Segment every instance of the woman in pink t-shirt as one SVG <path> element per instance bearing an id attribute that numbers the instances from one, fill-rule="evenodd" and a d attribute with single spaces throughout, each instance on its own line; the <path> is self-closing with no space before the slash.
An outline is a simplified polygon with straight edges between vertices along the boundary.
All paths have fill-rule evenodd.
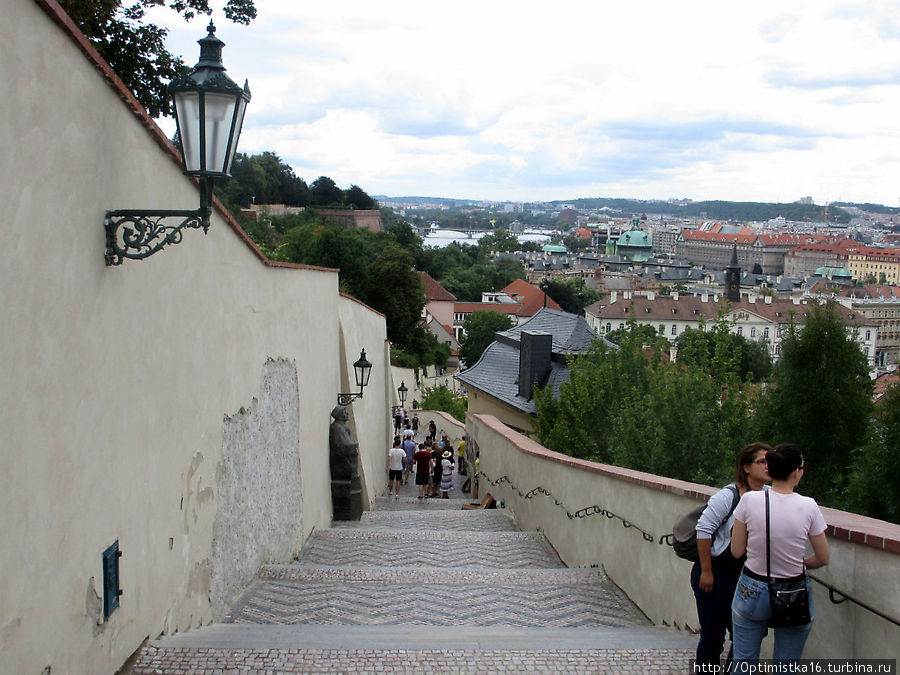
<path id="1" fill-rule="evenodd" d="M 766 455 L 768 471 L 773 481 L 770 490 L 744 493 L 736 510 L 731 542 L 732 553 L 736 558 L 746 554 L 747 559 L 736 589 L 732 605 L 735 672 L 741 672 L 739 661 L 758 661 L 761 641 L 766 634 L 771 613 L 767 583 L 765 495 L 768 491 L 770 506 L 769 531 L 771 567 L 771 576 L 776 579 L 788 579 L 805 576 L 805 571 L 829 564 L 830 555 L 825 533 L 826 523 L 815 500 L 793 492 L 805 472 L 806 465 L 800 448 L 793 444 L 781 444 Z M 795 660 L 800 658 L 811 627 L 811 622 L 804 625 L 776 628 L 773 655 L 775 660 Z M 812 545 L 812 555 L 806 555 L 807 541 Z M 814 615 L 810 591 L 810 616 Z"/>

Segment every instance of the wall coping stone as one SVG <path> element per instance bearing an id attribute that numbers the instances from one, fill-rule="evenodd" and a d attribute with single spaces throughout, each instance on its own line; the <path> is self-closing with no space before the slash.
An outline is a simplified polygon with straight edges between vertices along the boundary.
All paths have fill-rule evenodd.
<path id="1" fill-rule="evenodd" d="M 603 475 L 620 480 L 637 484 L 643 487 L 704 501 L 717 492 L 717 488 L 675 479 L 667 478 L 639 471 L 572 457 L 548 449 L 532 439 L 508 427 L 492 415 L 470 413 L 468 417 L 477 420 L 519 448 L 522 452 L 580 470 Z M 826 534 L 834 539 L 864 545 L 900 555 L 900 525 L 844 511 L 822 506 L 821 510 L 827 523 Z"/>

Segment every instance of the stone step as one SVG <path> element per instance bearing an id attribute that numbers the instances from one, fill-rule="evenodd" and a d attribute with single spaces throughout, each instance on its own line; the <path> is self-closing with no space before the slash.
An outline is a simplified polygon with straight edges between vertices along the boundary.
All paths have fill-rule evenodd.
<path id="1" fill-rule="evenodd" d="M 420 499 L 413 495 L 406 496 L 402 495 L 398 497 L 379 496 L 374 499 L 374 510 L 398 511 L 411 510 L 425 510 L 429 511 L 442 510 L 462 510 L 462 505 L 477 504 L 468 498 L 453 498 L 449 499 L 433 498 Z"/>
<path id="2" fill-rule="evenodd" d="M 689 660 L 694 656 L 694 649 L 543 649 L 444 649 L 431 646 L 419 649 L 391 649 L 379 645 L 364 649 L 295 648 L 287 649 L 239 649 L 231 648 L 169 649 L 152 646 L 143 648 L 130 672 L 136 675 L 220 673 L 402 673 L 451 673 L 455 675 L 482 675 L 486 673 L 520 674 L 524 672 L 563 673 L 574 675 L 669 673 L 690 673 Z"/>
<path id="3" fill-rule="evenodd" d="M 515 521 L 505 509 L 489 510 L 451 511 L 437 510 L 429 512 L 426 517 L 416 511 L 375 511 L 365 512 L 360 521 L 334 521 L 331 530 L 366 529 L 374 527 L 384 527 L 396 529 L 421 531 L 427 528 L 439 531 L 475 531 L 488 532 L 519 531 Z"/>
<path id="4" fill-rule="evenodd" d="M 281 565 L 265 565 L 260 568 L 257 578 L 265 580 L 282 580 L 342 584 L 358 582 L 387 584 L 420 585 L 446 584 L 513 585 L 517 584 L 534 585 L 593 585 L 605 583 L 608 578 L 598 569 L 577 568 L 531 569 L 504 569 L 476 567 L 456 568 L 445 568 L 363 567 L 355 568 L 320 566 L 311 566 L 296 563 Z"/>
<path id="5" fill-rule="evenodd" d="M 621 591 L 605 578 L 597 583 L 522 583 L 530 578 L 525 574 L 520 582 L 451 584 L 395 583 L 359 579 L 351 582 L 334 580 L 330 582 L 258 579 L 230 610 L 225 623 L 372 625 L 484 626 L 533 628 L 550 627 L 621 627 L 648 626 L 649 622 Z"/>
<path id="6" fill-rule="evenodd" d="M 149 647 L 168 650 L 211 649 L 255 650 L 550 650 L 556 651 L 621 650 L 689 650 L 693 656 L 696 638 L 674 630 L 642 626 L 622 628 L 599 627 L 579 628 L 514 628 L 498 626 L 447 626 L 436 632 L 431 626 L 404 624 L 374 626 L 302 624 L 298 625 L 215 624 L 150 641 Z"/>
<path id="7" fill-rule="evenodd" d="M 360 567 L 457 567 L 464 568 L 471 565 L 493 568 L 558 568 L 565 566 L 544 536 L 537 533 L 509 532 L 498 533 L 436 532 L 430 528 L 426 530 L 396 532 L 384 530 L 336 529 L 317 531 L 310 537 L 300 553 L 299 562 L 306 565 Z"/>

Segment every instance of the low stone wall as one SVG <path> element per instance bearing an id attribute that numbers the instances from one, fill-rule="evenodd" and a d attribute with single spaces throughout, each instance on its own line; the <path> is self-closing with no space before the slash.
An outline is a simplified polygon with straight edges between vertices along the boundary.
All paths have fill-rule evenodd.
<path id="1" fill-rule="evenodd" d="M 469 414 L 466 429 L 471 445 L 480 451 L 481 493 L 489 492 L 514 513 L 521 529 L 542 531 L 569 567 L 601 567 L 654 623 L 692 631 L 697 629 L 696 609 L 689 581 L 691 563 L 677 558 L 663 537 L 670 532 L 675 519 L 715 493 L 714 488 L 578 459 L 552 452 L 488 415 Z M 832 509 L 822 509 L 827 521 L 832 560 L 828 567 L 812 572 L 815 576 L 896 619 L 900 601 L 900 526 Z M 848 601 L 838 605 L 829 602 L 828 591 L 814 582 L 815 625 L 804 655 L 809 658 L 849 657 L 894 658 L 900 639 L 900 628 Z M 767 638 L 763 653 L 771 647 Z"/>

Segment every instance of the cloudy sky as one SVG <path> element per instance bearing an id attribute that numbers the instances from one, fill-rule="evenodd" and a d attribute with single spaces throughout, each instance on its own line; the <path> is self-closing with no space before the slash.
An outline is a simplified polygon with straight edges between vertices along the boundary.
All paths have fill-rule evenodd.
<path id="1" fill-rule="evenodd" d="M 312 2 L 301 0 L 256 0 L 258 19 L 245 28 L 214 14 L 229 74 L 240 83 L 247 77 L 253 94 L 239 148 L 248 154 L 272 149 L 307 182 L 326 174 L 344 188 L 356 183 L 371 194 L 435 196 L 495 200 L 550 200 L 592 196 L 787 201 L 811 195 L 816 203 L 840 200 L 898 205 L 900 194 L 900 16 L 896 0 L 832 1 L 756 0 L 752 2 L 572 1 L 529 3 L 460 0 L 443 4 L 403 0 Z M 205 19 L 187 24 L 171 15 L 152 18 L 170 27 L 169 48 L 191 65 L 196 62 Z"/>

